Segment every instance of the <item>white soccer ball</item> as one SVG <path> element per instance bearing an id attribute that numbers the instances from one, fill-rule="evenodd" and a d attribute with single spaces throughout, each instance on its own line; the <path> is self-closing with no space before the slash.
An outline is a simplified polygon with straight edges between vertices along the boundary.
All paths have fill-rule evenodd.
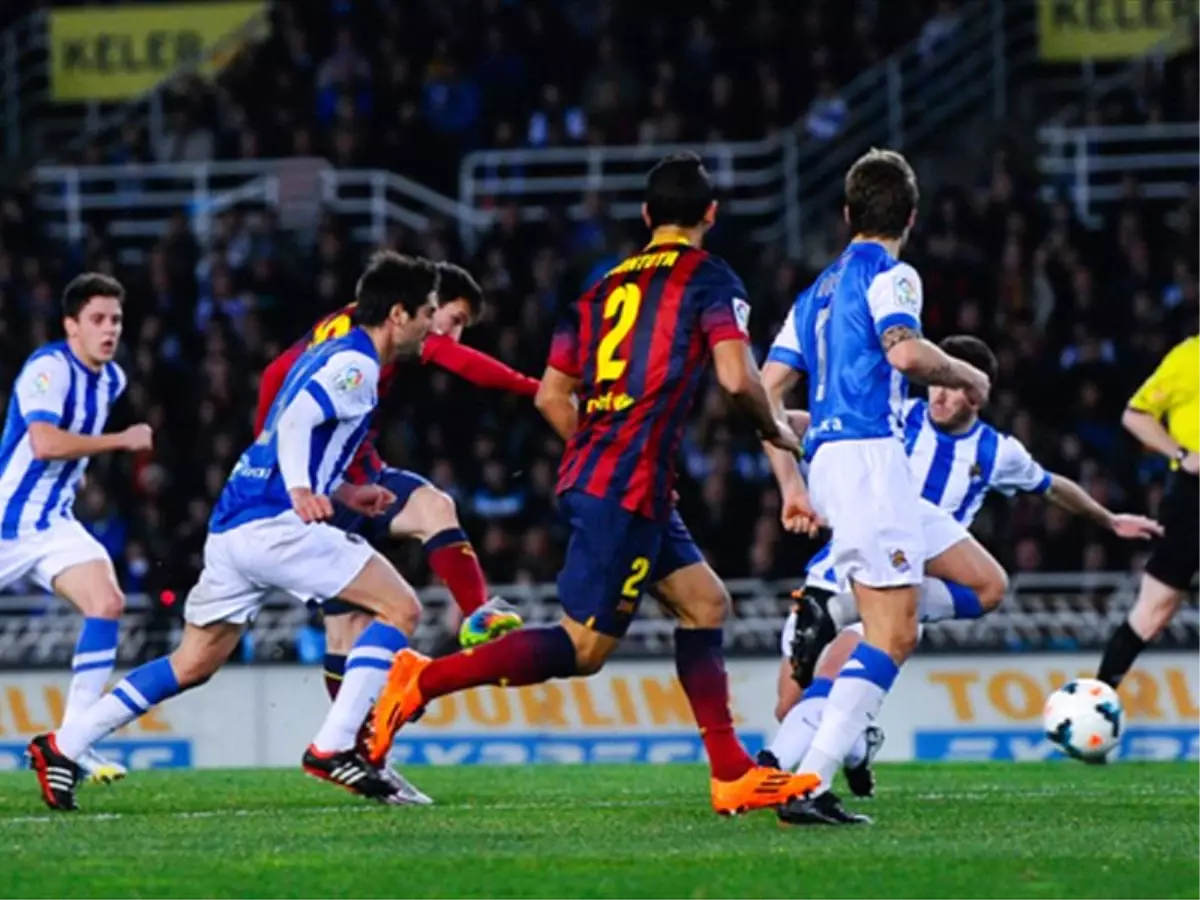
<path id="1" fill-rule="evenodd" d="M 1106 756 L 1118 742 L 1124 726 L 1122 705 L 1117 693 L 1112 687 L 1096 679 L 1082 678 L 1066 684 L 1049 696 L 1044 708 L 1044 727 L 1047 738 L 1069 756 L 1086 761 L 1096 761 Z"/>

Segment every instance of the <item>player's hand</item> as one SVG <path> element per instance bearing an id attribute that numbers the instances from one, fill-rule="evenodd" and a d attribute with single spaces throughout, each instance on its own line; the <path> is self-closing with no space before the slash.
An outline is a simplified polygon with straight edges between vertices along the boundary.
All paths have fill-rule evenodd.
<path id="1" fill-rule="evenodd" d="M 1164 528 L 1159 522 L 1144 516 L 1132 514 L 1117 514 L 1112 517 L 1110 525 L 1113 532 L 1119 537 L 1132 540 L 1147 540 L 1163 536 Z"/>
<path id="2" fill-rule="evenodd" d="M 1186 456 L 1180 461 L 1180 468 L 1185 472 L 1194 476 L 1200 474 L 1200 456 L 1195 452 L 1188 452 Z"/>
<path id="3" fill-rule="evenodd" d="M 802 488 L 794 488 L 788 490 L 782 498 L 780 515 L 782 527 L 790 533 L 802 534 L 812 537 L 816 535 L 821 525 L 820 519 L 812 505 L 808 492 Z"/>
<path id="4" fill-rule="evenodd" d="M 330 498 L 324 495 L 315 494 L 308 488 L 292 488 L 289 492 L 294 510 L 305 524 L 327 520 L 333 516 L 333 507 Z"/>
<path id="5" fill-rule="evenodd" d="M 766 438 L 767 442 L 774 446 L 784 450 L 798 458 L 802 456 L 801 441 L 787 420 L 775 419 L 776 433 L 773 437 Z"/>
<path id="6" fill-rule="evenodd" d="M 123 430 L 120 434 L 123 449 L 132 452 L 138 452 L 151 450 L 153 446 L 153 433 L 151 428 L 148 424 L 140 423 Z"/>
<path id="7" fill-rule="evenodd" d="M 378 484 L 358 485 L 342 484 L 335 493 L 336 498 L 352 510 L 368 517 L 373 517 L 383 514 L 396 499 L 395 494 Z"/>

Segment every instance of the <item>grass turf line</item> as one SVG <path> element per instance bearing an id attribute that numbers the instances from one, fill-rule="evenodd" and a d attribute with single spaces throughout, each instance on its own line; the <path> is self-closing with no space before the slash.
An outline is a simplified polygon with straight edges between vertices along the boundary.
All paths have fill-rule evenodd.
<path id="1" fill-rule="evenodd" d="M 432 808 L 387 808 L 371 805 L 289 770 L 137 772 L 119 786 L 82 789 L 83 814 L 53 815 L 39 803 L 32 772 L 0 774 L 0 843 L 7 849 L 0 896 L 58 897 L 245 896 L 803 897 L 880 896 L 907 897 L 1197 897 L 1200 785 L 1195 763 L 1110 765 L 998 764 L 880 765 L 880 798 L 848 805 L 876 816 L 874 827 L 853 829 L 779 829 L 770 812 L 724 821 L 708 810 L 706 772 L 691 766 L 590 766 L 411 768 L 408 775 L 439 802 Z"/>

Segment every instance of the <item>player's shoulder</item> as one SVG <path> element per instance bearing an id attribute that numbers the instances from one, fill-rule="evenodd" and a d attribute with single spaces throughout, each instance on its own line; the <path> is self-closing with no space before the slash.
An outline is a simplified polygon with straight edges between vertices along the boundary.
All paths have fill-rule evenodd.
<path id="1" fill-rule="evenodd" d="M 744 290 L 743 282 L 731 265 L 722 257 L 700 248 L 689 248 L 688 252 L 698 255 L 690 281 L 695 284 L 709 286 L 729 286 Z"/>
<path id="2" fill-rule="evenodd" d="M 55 376 L 70 377 L 70 353 L 65 341 L 57 341 L 43 345 L 30 354 L 21 368 L 18 378 L 25 379 L 32 377 L 44 379 Z"/>

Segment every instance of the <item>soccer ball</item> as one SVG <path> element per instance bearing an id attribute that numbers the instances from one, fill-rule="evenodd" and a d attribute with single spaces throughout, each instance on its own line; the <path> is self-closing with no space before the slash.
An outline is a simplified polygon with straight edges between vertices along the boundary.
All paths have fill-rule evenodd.
<path id="1" fill-rule="evenodd" d="M 1069 756 L 1086 761 L 1101 761 L 1118 742 L 1123 728 L 1123 711 L 1118 694 L 1109 685 L 1094 679 L 1082 678 L 1068 683 L 1049 696 L 1044 708 L 1044 727 L 1047 738 Z"/>

